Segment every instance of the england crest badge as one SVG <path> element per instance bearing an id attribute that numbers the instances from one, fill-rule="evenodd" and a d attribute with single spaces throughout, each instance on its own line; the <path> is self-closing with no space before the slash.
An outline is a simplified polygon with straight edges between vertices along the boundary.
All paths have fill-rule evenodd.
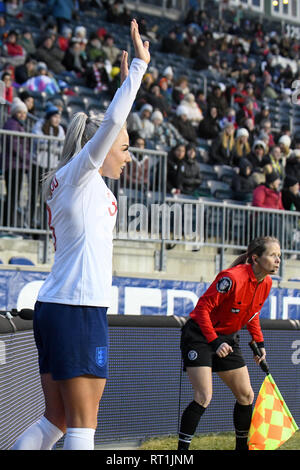
<path id="1" fill-rule="evenodd" d="M 103 367 L 106 365 L 108 357 L 108 348 L 105 346 L 101 347 L 96 347 L 96 362 L 99 367 Z"/>

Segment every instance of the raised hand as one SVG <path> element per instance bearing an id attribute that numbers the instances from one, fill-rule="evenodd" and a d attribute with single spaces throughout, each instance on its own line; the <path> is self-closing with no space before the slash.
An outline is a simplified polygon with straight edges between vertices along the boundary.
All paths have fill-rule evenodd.
<path id="1" fill-rule="evenodd" d="M 149 64 L 151 57 L 150 58 L 149 47 L 149 42 L 147 41 L 143 42 L 140 36 L 138 28 L 138 24 L 134 18 L 131 22 L 131 37 L 133 42 L 135 53 L 135 57 L 140 59 L 144 61 L 148 64 Z"/>
<path id="2" fill-rule="evenodd" d="M 122 84 L 124 82 L 128 75 L 128 55 L 127 51 L 123 51 L 122 53 L 120 69 L 120 83 Z"/>

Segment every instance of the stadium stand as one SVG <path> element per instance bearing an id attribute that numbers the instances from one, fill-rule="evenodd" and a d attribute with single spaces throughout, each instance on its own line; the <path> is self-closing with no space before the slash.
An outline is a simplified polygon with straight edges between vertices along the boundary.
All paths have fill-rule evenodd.
<path id="1" fill-rule="evenodd" d="M 297 134 L 300 129 L 300 107 L 291 100 L 293 82 L 298 76 L 299 45 L 297 40 L 282 33 L 280 22 L 270 19 L 260 20 L 244 11 L 238 23 L 233 9 L 224 9 L 220 20 L 218 2 L 206 1 L 202 11 L 196 1 L 177 21 L 160 15 L 138 12 L 137 17 L 143 37 L 151 42 L 151 62 L 132 110 L 137 113 L 145 102 L 153 107 L 149 121 L 159 110 L 163 115 L 162 123 L 155 124 L 152 137 L 146 137 L 145 147 L 169 152 L 179 144 L 194 146 L 201 174 L 201 182 L 195 193 L 187 196 L 244 204 L 244 199 L 231 188 L 232 176 L 240 171 L 238 162 L 246 158 L 250 161 L 252 169 L 248 178 L 254 181 L 254 185 L 266 184 L 265 175 L 277 165 L 270 157 L 270 152 L 274 145 L 280 145 L 281 151 L 280 159 L 284 170 L 279 176 L 283 187 L 285 175 L 294 175 L 299 180 L 299 165 L 300 141 Z M 8 98 L 8 88 L 12 86 L 13 96 L 19 96 L 21 91 L 28 90 L 34 100 L 34 108 L 29 112 L 25 130 L 30 131 L 37 120 L 44 117 L 47 104 L 61 102 L 61 123 L 65 130 L 72 115 L 79 110 L 94 114 L 103 113 L 119 84 L 119 61 L 121 48 L 127 47 L 132 57 L 128 25 L 134 13 L 123 3 L 118 15 L 112 14 L 109 2 L 80 1 L 71 22 L 62 27 L 47 9 L 47 1 L 29 0 L 20 3 L 20 15 L 2 14 L 0 33 L 2 57 L 0 65 L 1 78 L 7 72 L 11 74 L 12 84 L 4 88 Z M 223 152 L 229 163 L 216 165 L 210 154 L 212 141 L 231 125 L 235 128 L 233 137 L 222 137 Z M 257 164 L 252 144 L 258 140 L 264 142 L 264 159 Z M 17 66 L 23 68 L 29 79 L 21 84 L 14 80 Z M 16 54 L 16 46 L 20 49 L 22 57 L 17 65 L 12 65 L 9 54 Z M 270 129 L 264 128 L 265 120 L 260 118 L 263 107 L 268 110 L 267 118 L 271 121 Z M 249 136 L 241 143 L 237 141 L 237 130 L 244 128 Z M 46 37 L 51 41 L 47 54 L 41 55 L 40 48 Z M 1 128 L 9 116 L 9 101 L 6 112 L 0 112 Z M 29 55 L 33 57 L 33 69 L 26 69 L 26 59 Z M 15 45 L 7 44 L 10 31 L 15 33 Z M 289 146 L 280 144 L 280 138 L 287 135 L 290 140 Z M 46 60 L 45 74 L 37 77 L 37 72 Z M 42 91 L 37 88 L 50 80 L 52 85 Z M 65 66 L 67 53 L 72 59 L 72 67 Z M 53 57 L 60 63 L 59 72 L 54 66 Z M 177 196 L 185 193 L 179 188 L 175 188 Z M 39 78 L 41 82 L 28 85 Z M 195 110 L 200 116 L 195 120 Z"/>

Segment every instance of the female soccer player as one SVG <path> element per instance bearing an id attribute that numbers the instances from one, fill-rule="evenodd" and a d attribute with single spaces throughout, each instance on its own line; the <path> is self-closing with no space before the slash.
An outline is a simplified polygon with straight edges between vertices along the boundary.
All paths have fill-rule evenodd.
<path id="1" fill-rule="evenodd" d="M 179 433 L 178 450 L 187 450 L 198 425 L 200 419 L 212 399 L 212 371 L 216 372 L 233 393 L 236 399 L 233 414 L 236 438 L 236 450 L 247 450 L 247 441 L 251 420 L 254 395 L 246 366 L 239 347 L 239 339 L 238 332 L 245 324 L 253 340 L 257 343 L 261 350 L 262 356 L 254 356 L 257 363 L 265 359 L 266 353 L 264 346 L 264 340 L 259 321 L 259 314 L 262 307 L 269 294 L 272 284 L 271 275 L 277 273 L 280 263 L 280 246 L 278 240 L 272 237 L 262 237 L 254 240 L 250 243 L 246 252 L 237 258 L 230 268 L 220 272 L 214 281 L 203 295 L 199 299 L 196 306 L 182 330 L 181 347 L 184 367 L 194 390 L 194 398 L 184 411 L 182 415 Z"/>
<path id="2" fill-rule="evenodd" d="M 150 60 L 149 43 L 141 40 L 137 23 L 134 19 L 131 23 L 131 35 L 135 51 L 135 55 L 128 73 L 127 52 L 123 52 L 121 68 L 121 84 L 101 123 L 81 113 L 75 114 L 67 130 L 61 162 L 45 184 L 49 217 L 49 225 L 52 231 L 55 248 L 55 259 L 51 272 L 39 292 L 34 315 L 34 333 L 39 355 L 39 363 L 42 386 L 45 398 L 45 414 L 19 437 L 12 449 L 49 450 L 65 433 L 64 450 L 93 450 L 99 403 L 106 383 L 108 364 L 108 333 L 106 312 L 111 300 L 112 268 L 112 242 L 117 210 L 116 199 L 104 182 L 103 177 L 118 179 L 127 163 L 131 160 L 128 150 L 129 141 L 125 123 Z"/>

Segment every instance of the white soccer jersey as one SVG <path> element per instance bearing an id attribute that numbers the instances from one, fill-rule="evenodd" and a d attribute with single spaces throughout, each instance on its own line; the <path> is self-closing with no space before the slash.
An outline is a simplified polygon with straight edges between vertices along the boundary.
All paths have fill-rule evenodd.
<path id="1" fill-rule="evenodd" d="M 145 62 L 139 59 L 134 59 L 131 64 L 129 75 L 117 92 L 105 115 L 103 122 L 94 136 L 77 155 L 72 158 L 68 164 L 58 170 L 51 184 L 52 196 L 47 202 L 48 207 L 49 225 L 52 231 L 55 248 L 55 255 L 54 262 L 51 272 L 40 289 L 37 300 L 41 301 L 77 305 L 110 307 L 111 302 L 113 231 L 117 214 L 117 202 L 114 196 L 105 183 L 98 171 L 112 145 L 124 124 L 133 104 L 147 66 Z"/>

